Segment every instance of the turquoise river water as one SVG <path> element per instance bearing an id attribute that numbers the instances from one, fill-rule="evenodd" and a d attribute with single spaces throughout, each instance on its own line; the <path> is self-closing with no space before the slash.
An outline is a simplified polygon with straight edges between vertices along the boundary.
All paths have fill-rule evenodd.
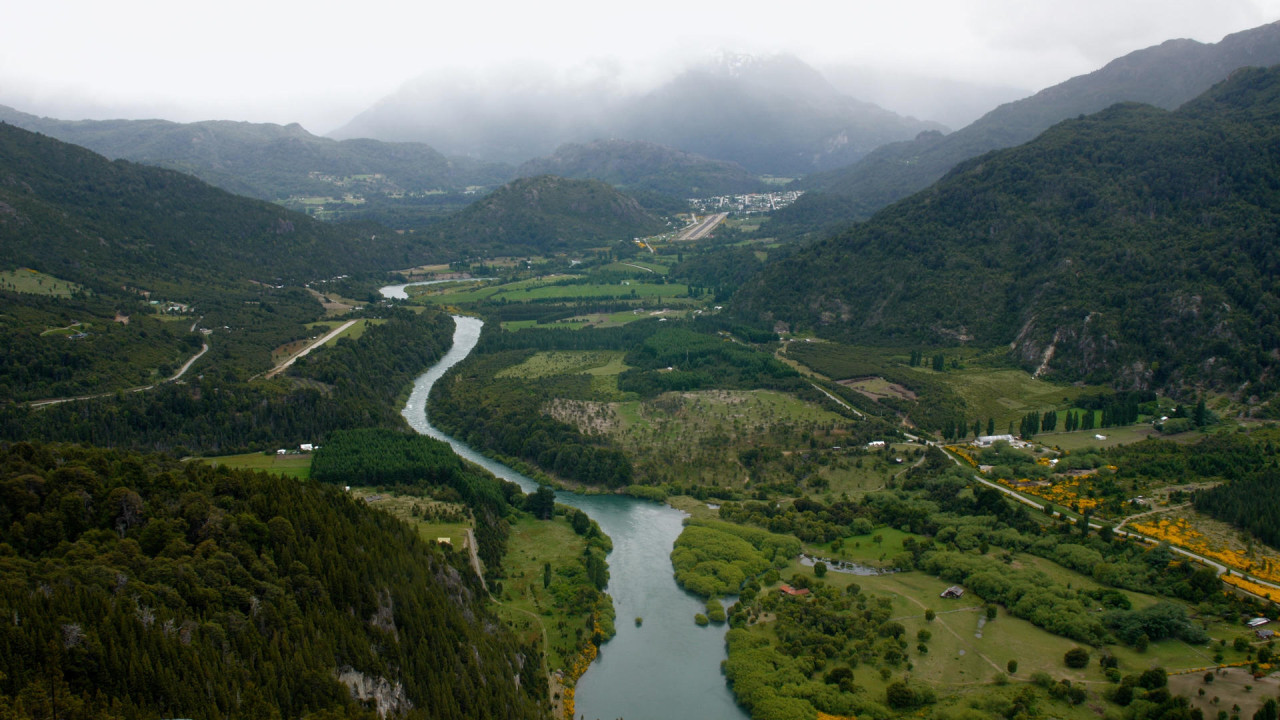
<path id="1" fill-rule="evenodd" d="M 608 558 L 611 576 L 607 589 L 617 611 L 617 636 L 603 646 L 597 659 L 579 681 L 576 693 L 576 714 L 588 720 L 696 720 L 747 720 L 748 715 L 734 703 L 719 666 L 725 658 L 724 642 L 725 626 L 697 627 L 693 615 L 704 611 L 703 601 L 679 588 L 673 580 L 669 555 L 686 515 L 668 506 L 618 495 L 582 495 L 558 491 L 557 502 L 583 509 L 612 539 L 614 548 Z M 427 399 L 435 381 L 469 354 L 478 342 L 483 322 L 475 318 L 455 316 L 456 328 L 452 348 L 441 361 L 417 379 L 402 414 L 416 431 L 449 443 L 459 455 L 501 478 L 518 483 L 527 493 L 536 489 L 538 483 L 506 466 L 489 459 L 431 425 L 426 414 Z M 635 626 L 634 618 L 643 617 L 642 627 Z"/>

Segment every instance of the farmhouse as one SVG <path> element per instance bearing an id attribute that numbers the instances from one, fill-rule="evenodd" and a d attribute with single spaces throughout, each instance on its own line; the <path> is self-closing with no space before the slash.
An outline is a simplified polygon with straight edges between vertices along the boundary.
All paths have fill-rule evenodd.
<path id="1" fill-rule="evenodd" d="M 1269 629 L 1263 629 L 1255 631 L 1255 635 L 1261 640 L 1271 640 L 1274 635 L 1274 631 Z"/>
<path id="2" fill-rule="evenodd" d="M 1260 617 L 1251 619 L 1247 623 L 1248 627 L 1255 628 L 1266 624 L 1270 622 L 1269 618 L 1263 617 Z"/>
<path id="3" fill-rule="evenodd" d="M 1013 445 L 1018 442 L 1014 436 L 1009 434 L 995 435 L 980 436 L 972 441 L 972 445 L 984 448 L 993 446 L 997 442 L 1003 441 Z"/>
<path id="4" fill-rule="evenodd" d="M 791 596 L 805 596 L 810 594 L 810 590 L 806 588 L 802 588 L 798 589 L 794 588 L 789 585 L 784 584 L 779 587 L 779 591 L 784 594 Z"/>
<path id="5" fill-rule="evenodd" d="M 940 597 L 950 599 L 963 597 L 964 589 L 958 586 L 950 586 L 940 594 Z"/>

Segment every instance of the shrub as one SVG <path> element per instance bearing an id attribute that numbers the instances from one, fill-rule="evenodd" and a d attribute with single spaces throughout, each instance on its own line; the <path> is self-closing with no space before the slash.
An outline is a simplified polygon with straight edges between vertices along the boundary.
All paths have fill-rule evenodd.
<path id="1" fill-rule="evenodd" d="M 1089 659 L 1090 655 L 1088 651 L 1080 647 L 1076 647 L 1067 651 L 1064 655 L 1064 662 L 1067 667 L 1075 669 L 1082 669 L 1088 666 Z"/>

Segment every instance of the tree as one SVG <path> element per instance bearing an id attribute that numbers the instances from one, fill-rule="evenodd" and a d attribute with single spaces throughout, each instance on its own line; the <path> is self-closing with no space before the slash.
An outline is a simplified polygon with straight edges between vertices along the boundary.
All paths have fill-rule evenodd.
<path id="1" fill-rule="evenodd" d="M 825 562 L 821 561 L 816 561 L 813 567 L 815 576 L 822 579 L 827 574 L 828 568 Z"/>
<path id="2" fill-rule="evenodd" d="M 547 485 L 540 485 L 537 490 L 526 497 L 525 504 L 525 509 L 536 517 L 545 520 L 550 519 L 554 513 L 555 491 Z"/>
<path id="3" fill-rule="evenodd" d="M 1015 660 L 1009 660 L 1006 667 L 1009 674 L 1016 674 L 1018 667 L 1018 662 Z"/>
<path id="4" fill-rule="evenodd" d="M 543 570 L 543 585 L 544 589 L 548 588 L 552 580 L 552 571 L 550 562 L 545 562 Z"/>
<path id="5" fill-rule="evenodd" d="M 995 422 L 993 417 L 989 417 L 987 421 L 987 435 L 990 436 L 995 434 Z"/>
<path id="6" fill-rule="evenodd" d="M 1088 666 L 1089 659 L 1090 655 L 1088 651 L 1081 647 L 1076 647 L 1067 651 L 1064 655 L 1064 662 L 1067 667 L 1075 669 L 1082 669 Z"/>
<path id="7" fill-rule="evenodd" d="M 926 609 L 925 614 L 925 618 L 927 622 L 932 622 L 936 618 L 936 614 L 934 610 L 930 609 Z"/>

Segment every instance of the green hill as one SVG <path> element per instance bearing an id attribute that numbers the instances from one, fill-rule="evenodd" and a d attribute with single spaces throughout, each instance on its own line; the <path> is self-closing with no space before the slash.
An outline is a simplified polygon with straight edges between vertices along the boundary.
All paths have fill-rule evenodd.
<path id="1" fill-rule="evenodd" d="M 495 186 L 512 178 L 512 167 L 460 157 L 447 158 L 425 143 L 392 143 L 366 139 L 335 140 L 313 135 L 297 124 L 286 125 L 223 121 L 180 123 L 158 120 L 68 121 L 34 116 L 0 105 L 0 121 L 88 148 L 111 159 L 124 159 L 183 172 L 234 193 L 286 205 L 296 210 L 305 207 L 300 198 L 356 196 L 363 202 L 343 204 L 341 217 L 394 221 L 440 215 L 471 200 L 461 193 L 472 186 Z"/>
<path id="2" fill-rule="evenodd" d="M 1274 241 L 1280 224 L 1280 154 L 1280 70 L 1247 69 L 1174 112 L 1138 105 L 1118 105 L 1098 114 L 1059 124 L 1029 144 L 965 162 L 932 188 L 879 212 L 872 220 L 773 265 L 748 284 L 737 298 L 737 310 L 755 318 L 854 342 L 1006 345 L 1016 363 L 1061 379 L 1178 389 L 1209 386 L 1265 396 L 1275 392 L 1276 349 L 1280 346 L 1280 253 Z"/>
<path id="3" fill-rule="evenodd" d="M 298 717 L 513 718 L 545 718 L 546 685 L 535 647 L 523 643 L 494 614 L 466 556 L 424 541 L 414 528 L 331 486 L 152 456 L 71 446 L 7 443 L 0 446 L 0 603 L 7 617 L 0 630 L 0 714 L 8 718 L 153 718 Z M 489 478 L 488 496 L 505 505 L 496 480 Z"/>
<path id="4" fill-rule="evenodd" d="M 1199 95 L 1238 68 L 1248 66 L 1269 66 L 1280 62 L 1280 22 L 1229 35 L 1217 44 L 1204 44 L 1191 40 L 1173 40 L 1120 57 L 1094 72 L 1067 80 L 1021 100 L 1000 106 L 968 126 L 948 135 L 926 131 L 913 140 L 881 146 L 853 165 L 804 178 L 797 186 L 812 192 L 777 216 L 778 225 L 794 226 L 793 230 L 810 231 L 832 222 L 865 219 L 880 208 L 930 186 L 960 162 L 992 150 L 1016 146 L 1029 140 L 1059 121 L 1100 111 L 1114 103 L 1132 101 L 1173 109 Z"/>
<path id="5" fill-rule="evenodd" d="M 663 231 L 667 225 L 648 212 L 634 199 L 597 180 L 576 180 L 544 175 L 516 180 L 502 187 L 427 231 L 426 235 L 463 253 L 513 254 L 526 253 L 544 254 L 600 247 Z"/>
<path id="6" fill-rule="evenodd" d="M 65 279 L 95 286 L 127 284 L 141 286 L 184 280 L 251 279 L 263 282 L 310 280 L 347 273 L 412 266 L 436 258 L 427 247 L 371 225 L 328 225 L 265 202 L 236 196 L 184 174 L 123 161 L 110 161 L 88 150 L 0 123 L 0 262 L 9 268 L 25 265 Z"/>
<path id="7" fill-rule="evenodd" d="M 680 198 L 700 197 L 739 193 L 767 191 L 767 185 L 736 163 L 712 159 L 666 146 L 650 143 L 615 139 L 563 145 L 550 156 L 527 161 L 517 169 L 518 176 L 527 177 L 547 174 L 570 178 L 602 180 L 625 191 L 649 190 Z"/>

